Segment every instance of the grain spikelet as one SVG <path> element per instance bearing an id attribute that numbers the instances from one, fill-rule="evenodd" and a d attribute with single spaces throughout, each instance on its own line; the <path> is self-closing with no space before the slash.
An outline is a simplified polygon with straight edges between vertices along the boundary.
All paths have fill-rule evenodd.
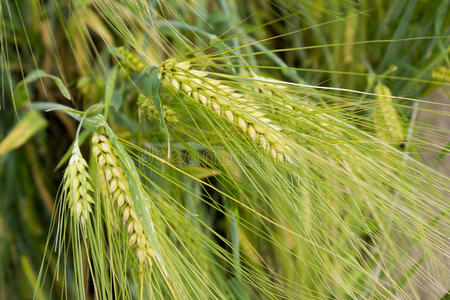
<path id="1" fill-rule="evenodd" d="M 287 139 L 281 134 L 281 128 L 268 119 L 263 112 L 259 110 L 257 106 L 253 104 L 240 93 L 233 88 L 217 80 L 208 77 L 206 72 L 191 69 L 189 62 L 177 62 L 171 59 L 161 64 L 160 71 L 161 79 L 167 84 L 176 90 L 185 93 L 198 103 L 219 115 L 235 125 L 243 132 L 252 139 L 252 141 L 278 161 L 292 161 L 292 151 L 290 147 L 282 142 Z M 131 52 L 122 47 L 117 49 L 124 57 L 124 65 L 134 71 L 139 72 L 145 70 L 145 64 Z M 153 116 L 152 105 L 151 100 L 140 96 L 139 105 L 149 116 Z M 177 120 L 172 112 L 166 112 L 165 116 L 168 122 Z"/>

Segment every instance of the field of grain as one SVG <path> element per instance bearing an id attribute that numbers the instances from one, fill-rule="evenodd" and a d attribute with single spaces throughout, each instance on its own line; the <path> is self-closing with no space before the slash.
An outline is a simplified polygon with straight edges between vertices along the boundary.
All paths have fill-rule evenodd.
<path id="1" fill-rule="evenodd" d="M 0 300 L 31 299 L 449 299 L 449 152 L 450 23 L 448 1 L 401 0 L 354 1 L 314 0 L 0 0 Z"/>

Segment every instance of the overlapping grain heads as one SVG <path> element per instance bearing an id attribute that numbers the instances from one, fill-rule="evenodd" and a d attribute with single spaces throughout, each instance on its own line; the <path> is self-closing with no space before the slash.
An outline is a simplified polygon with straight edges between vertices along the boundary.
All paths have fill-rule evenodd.
<path id="1" fill-rule="evenodd" d="M 278 161 L 290 160 L 292 156 L 292 147 L 305 147 L 298 157 L 292 157 L 297 161 L 302 158 L 306 163 L 299 169 L 304 178 L 311 178 L 311 182 L 306 183 L 306 193 L 311 194 L 312 200 L 305 204 L 304 197 L 297 197 L 300 193 L 295 189 L 290 198 L 281 192 L 277 195 L 277 204 L 284 203 L 291 211 L 304 206 L 306 212 L 311 212 L 311 205 L 325 206 L 332 205 L 332 210 L 339 215 L 353 215 L 356 221 L 346 219 L 335 221 L 328 215 L 328 209 L 307 214 L 305 226 L 313 240 L 330 237 L 330 228 L 349 232 L 343 239 L 352 241 L 351 245 L 329 245 L 330 252 L 334 252 L 335 247 L 358 258 L 360 252 L 372 256 L 371 249 L 364 246 L 364 242 L 357 231 L 350 230 L 351 222 L 357 222 L 359 226 L 366 226 L 370 235 L 377 228 L 367 225 L 374 223 L 386 228 L 386 223 L 383 218 L 372 222 L 371 217 L 360 213 L 360 209 L 379 215 L 392 217 L 400 229 L 406 232 L 411 228 L 409 222 L 417 218 L 422 212 L 411 211 L 407 216 L 400 214 L 400 210 L 391 204 L 392 191 L 398 191 L 405 206 L 417 206 L 419 197 L 411 196 L 415 190 L 413 176 L 408 176 L 405 181 L 400 181 L 396 172 L 402 165 L 402 155 L 392 147 L 388 149 L 374 142 L 373 137 L 354 126 L 351 121 L 326 107 L 325 109 L 304 97 L 292 99 L 288 99 L 296 96 L 288 90 L 278 88 L 284 83 L 260 77 L 247 79 L 253 82 L 235 89 L 233 84 L 216 78 L 230 78 L 223 74 L 211 73 L 195 69 L 189 61 L 167 60 L 160 65 L 160 79 L 165 83 L 164 87 L 173 91 L 175 95 L 194 100 L 198 107 L 207 109 L 212 114 L 232 124 Z M 378 138 L 388 144 L 400 144 L 404 139 L 401 120 L 392 102 L 390 90 L 385 86 L 380 84 L 375 89 L 376 97 L 374 107 L 376 133 Z M 363 266 L 348 264 L 338 257 L 330 262 L 318 259 L 319 269 L 317 276 L 324 279 L 329 275 L 324 270 L 343 265 L 366 276 L 371 270 Z M 293 117 L 286 118 L 286 123 L 291 122 L 299 134 L 291 134 L 297 139 L 304 138 L 309 144 L 289 142 L 284 133 L 274 122 L 289 114 Z M 129 62 L 135 62 L 136 66 L 130 68 L 137 72 L 145 71 L 145 65 L 129 52 L 122 50 L 123 54 Z M 386 262 L 392 256 L 390 263 L 394 264 L 400 257 L 401 248 L 392 247 L 384 253 Z M 138 104 L 142 109 L 146 107 L 154 109 L 151 99 L 141 97 Z M 279 186 L 283 184 L 271 179 L 277 176 L 270 176 L 267 180 L 270 186 Z M 388 168 L 377 162 L 381 160 L 397 168 Z M 322 230 L 321 224 L 329 221 L 333 225 Z M 359 141 L 370 141 L 369 146 L 360 146 Z M 371 120 L 364 116 L 368 127 L 372 128 Z M 339 271 L 332 275 L 339 278 L 345 278 Z M 340 282 L 341 286 L 348 290 L 347 282 Z M 272 113 L 265 114 L 270 106 L 273 105 Z M 316 227 L 308 225 L 319 219 Z M 377 149 L 381 149 L 390 155 L 381 154 Z M 266 99 L 254 99 L 258 95 Z M 376 278 L 371 284 L 378 285 Z M 290 187 L 286 186 L 284 190 L 288 191 Z M 321 182 L 317 187 L 314 182 Z M 410 235 L 415 238 L 415 231 Z"/>
<path id="2" fill-rule="evenodd" d="M 293 152 L 287 143 L 282 143 L 288 139 L 281 133 L 281 128 L 265 115 L 257 105 L 245 97 L 245 95 L 228 85 L 221 80 L 210 78 L 207 72 L 192 69 L 189 62 L 179 62 L 172 59 L 163 62 L 160 66 L 160 74 L 161 80 L 176 91 L 181 92 L 193 99 L 202 106 L 233 124 L 249 137 L 256 144 L 278 161 L 292 161 Z M 132 53 L 123 47 L 117 49 L 122 56 L 121 63 L 126 67 L 137 72 L 142 72 L 146 67 L 144 63 Z M 153 114 L 151 100 L 144 97 L 140 97 L 138 105 L 148 114 Z M 172 111 L 166 113 L 169 122 L 176 120 L 175 115 Z"/>
<path id="3" fill-rule="evenodd" d="M 137 257 L 140 263 L 147 261 L 150 263 L 153 256 L 153 252 L 137 216 L 130 194 L 127 178 L 123 169 L 120 159 L 106 136 L 102 135 L 94 135 L 92 139 L 92 150 L 100 170 L 100 176 L 104 178 L 110 199 L 119 209 L 124 223 L 127 227 L 127 232 L 129 236 L 129 246 L 135 248 Z"/>

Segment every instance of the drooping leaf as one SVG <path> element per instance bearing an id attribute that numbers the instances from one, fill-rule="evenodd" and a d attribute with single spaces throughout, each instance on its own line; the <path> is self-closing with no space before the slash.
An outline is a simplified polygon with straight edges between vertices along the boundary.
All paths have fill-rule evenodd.
<path id="1" fill-rule="evenodd" d="M 0 143 L 0 156 L 23 145 L 27 141 L 38 132 L 46 127 L 48 123 L 46 119 L 42 117 L 40 113 L 35 110 L 30 110 L 25 114 L 8 134 Z"/>
<path id="2" fill-rule="evenodd" d="M 71 98 L 70 92 L 68 90 L 61 79 L 53 75 L 49 74 L 42 70 L 38 69 L 31 72 L 20 82 L 17 84 L 16 89 L 22 88 L 21 87 L 21 85 L 25 85 L 30 83 L 38 79 L 43 78 L 48 78 L 52 79 L 61 93 L 64 97 L 70 100 Z"/>

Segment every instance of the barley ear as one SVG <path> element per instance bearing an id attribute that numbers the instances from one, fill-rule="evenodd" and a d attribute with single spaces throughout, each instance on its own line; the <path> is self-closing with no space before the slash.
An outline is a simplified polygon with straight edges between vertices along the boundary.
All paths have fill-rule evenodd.
<path id="1" fill-rule="evenodd" d="M 140 95 L 138 99 L 137 103 L 139 107 L 144 113 L 146 118 L 158 120 L 160 118 L 159 113 L 156 108 L 152 100 L 144 96 Z M 166 122 L 172 125 L 176 125 L 179 121 L 177 114 L 175 111 L 165 106 L 164 107 L 164 117 Z"/>
<path id="2" fill-rule="evenodd" d="M 123 59 L 121 60 L 121 64 L 127 68 L 137 72 L 142 72 L 145 68 L 146 67 L 144 63 L 134 54 L 130 51 L 121 46 L 122 47 L 117 48 L 117 50 L 121 55 L 122 53 Z"/>
<path id="3" fill-rule="evenodd" d="M 445 82 L 450 82 L 450 68 L 448 68 L 444 66 L 440 66 L 432 71 L 432 77 L 433 79 Z"/>
<path id="4" fill-rule="evenodd" d="M 87 170 L 88 167 L 86 162 L 83 158 L 78 145 L 75 143 L 69 163 L 65 171 L 63 179 L 63 194 L 67 200 L 67 204 L 72 215 L 78 221 L 83 224 L 89 219 L 89 215 L 92 211 L 91 207 L 94 202 L 92 196 L 93 190 L 90 177 Z"/>
<path id="5" fill-rule="evenodd" d="M 375 101 L 374 112 L 374 122 L 376 134 L 379 139 L 388 143 L 392 143 L 396 144 L 401 143 L 404 139 L 403 128 L 400 119 L 396 110 L 392 102 L 391 93 L 390 89 L 382 83 L 376 85 L 374 92 L 377 94 Z"/>
<path id="6" fill-rule="evenodd" d="M 135 252 L 138 259 L 141 264 L 146 261 L 151 264 L 151 259 L 154 255 L 153 251 L 149 243 L 138 218 L 135 211 L 134 205 L 131 199 L 128 181 L 122 166 L 121 161 L 111 143 L 105 135 L 94 135 L 92 139 L 92 150 L 98 164 L 100 176 L 104 178 L 106 185 L 109 200 L 119 209 L 122 221 L 126 227 L 129 238 L 129 245 Z"/>
<path id="7" fill-rule="evenodd" d="M 177 62 L 171 59 L 161 64 L 161 79 L 165 81 L 166 85 L 170 86 L 178 92 L 181 92 L 188 96 L 201 106 L 206 108 L 234 125 L 242 132 L 246 135 L 260 148 L 270 155 L 274 160 L 281 161 L 291 161 L 293 156 L 293 152 L 286 141 L 289 140 L 281 134 L 281 128 L 272 122 L 255 104 L 233 88 L 218 80 L 209 78 L 207 72 L 191 69 L 189 62 Z"/>

